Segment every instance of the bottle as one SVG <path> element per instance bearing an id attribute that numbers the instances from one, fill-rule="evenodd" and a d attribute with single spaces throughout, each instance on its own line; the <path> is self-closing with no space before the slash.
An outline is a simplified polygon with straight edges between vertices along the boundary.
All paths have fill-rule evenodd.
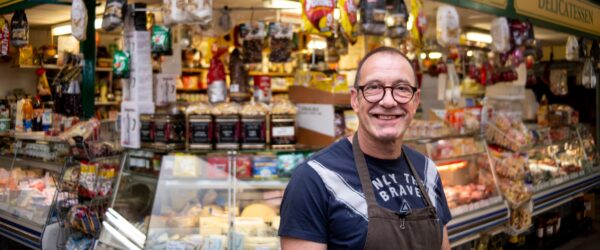
<path id="1" fill-rule="evenodd" d="M 23 119 L 24 128 L 25 132 L 31 132 L 32 130 L 32 121 L 34 116 L 33 107 L 31 100 L 27 95 L 24 100 L 22 109 Z"/>
<path id="2" fill-rule="evenodd" d="M 548 103 L 546 95 L 543 95 L 538 108 L 537 115 L 537 121 L 538 125 L 543 126 L 548 126 L 547 113 L 548 115 Z"/>
<path id="3" fill-rule="evenodd" d="M 33 131 L 42 131 L 42 118 L 44 110 L 43 106 L 41 102 L 40 96 L 36 96 L 36 97 L 33 103 L 33 111 L 34 115 L 33 122 Z"/>
<path id="4" fill-rule="evenodd" d="M 544 236 L 545 226 L 543 218 L 539 218 L 541 219 L 538 219 L 536 230 L 536 235 L 538 239 L 542 239 Z"/>

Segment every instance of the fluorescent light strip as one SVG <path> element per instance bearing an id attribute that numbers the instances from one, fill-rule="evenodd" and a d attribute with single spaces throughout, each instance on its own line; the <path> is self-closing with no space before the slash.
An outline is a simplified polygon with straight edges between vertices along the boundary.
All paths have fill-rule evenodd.
<path id="1" fill-rule="evenodd" d="M 492 40 L 491 35 L 485 33 L 475 32 L 467 32 L 466 35 L 466 39 L 470 41 L 477 42 L 488 43 L 488 44 L 492 42 Z"/>
<path id="2" fill-rule="evenodd" d="M 123 245 L 129 249 L 141 250 L 142 249 L 136 246 L 130 241 L 122 235 L 114 228 L 108 223 L 105 221 L 102 223 L 104 228 L 116 239 Z"/>
<path id="3" fill-rule="evenodd" d="M 129 235 L 130 235 L 133 240 L 137 242 L 140 242 L 140 245 L 144 245 L 143 244 L 146 239 L 146 236 L 142 233 L 117 212 L 111 208 L 107 211 L 106 215 L 110 216 L 115 219 L 113 224 L 114 224 L 120 228 L 122 227 L 120 226 L 126 227 L 122 229 Z"/>

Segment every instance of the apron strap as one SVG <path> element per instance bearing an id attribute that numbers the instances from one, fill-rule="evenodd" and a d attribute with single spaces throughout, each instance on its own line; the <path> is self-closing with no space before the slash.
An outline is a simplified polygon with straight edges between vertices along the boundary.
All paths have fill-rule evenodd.
<path id="1" fill-rule="evenodd" d="M 428 193 L 427 193 L 419 174 L 416 171 L 413 165 L 411 160 L 409 159 L 408 154 L 405 154 L 406 150 L 403 145 L 402 150 L 402 154 L 404 158 L 407 163 L 412 174 L 415 178 L 419 187 L 421 194 L 423 195 L 428 207 L 432 208 L 433 204 L 430 199 Z M 435 213 L 435 209 L 433 209 L 434 211 Z"/>
<path id="2" fill-rule="evenodd" d="M 372 207 L 377 207 L 377 204 L 373 189 L 372 187 L 371 180 L 367 165 L 366 160 L 362 151 L 360 148 L 358 138 L 358 132 L 355 132 L 352 143 L 353 153 L 363 192 L 365 196 L 367 202 L 368 208 L 368 214 L 371 215 L 373 210 Z"/>

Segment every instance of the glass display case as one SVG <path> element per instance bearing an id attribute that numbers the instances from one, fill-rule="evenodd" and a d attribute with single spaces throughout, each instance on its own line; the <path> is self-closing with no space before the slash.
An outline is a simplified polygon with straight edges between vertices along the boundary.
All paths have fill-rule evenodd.
<path id="1" fill-rule="evenodd" d="M 0 234 L 26 246 L 34 248 L 41 248 L 42 240 L 46 226 L 53 222 L 52 216 L 53 206 L 65 198 L 57 187 L 57 182 L 65 164 L 54 160 L 59 157 L 55 155 L 58 151 L 49 149 L 63 147 L 51 142 L 27 142 L 17 141 L 13 146 L 13 155 L 0 156 Z"/>

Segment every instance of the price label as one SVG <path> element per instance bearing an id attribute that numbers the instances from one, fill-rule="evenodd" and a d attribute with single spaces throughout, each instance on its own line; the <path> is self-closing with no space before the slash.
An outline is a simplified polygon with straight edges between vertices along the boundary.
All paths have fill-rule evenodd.
<path id="1" fill-rule="evenodd" d="M 288 126 L 284 127 L 273 127 L 272 130 L 273 136 L 277 137 L 286 136 L 294 136 L 295 134 L 295 128 L 291 126 Z"/>

